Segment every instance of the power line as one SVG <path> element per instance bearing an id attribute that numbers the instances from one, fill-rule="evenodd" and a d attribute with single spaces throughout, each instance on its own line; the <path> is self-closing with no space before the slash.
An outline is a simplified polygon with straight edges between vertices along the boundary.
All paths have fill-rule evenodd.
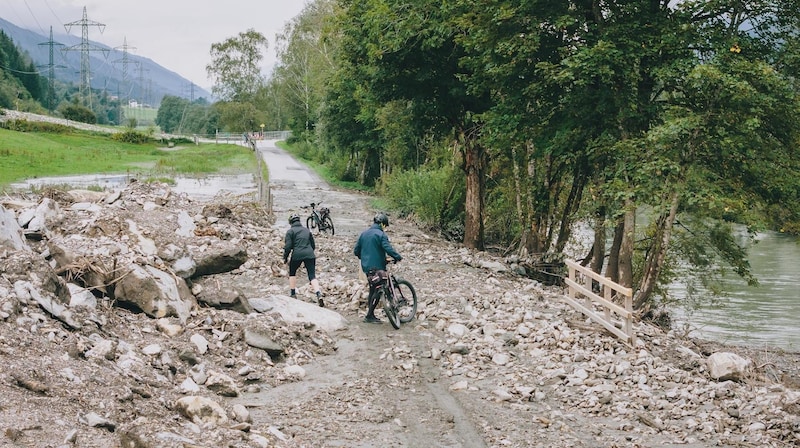
<path id="1" fill-rule="evenodd" d="M 30 13 L 33 19 L 36 23 L 43 35 L 45 32 L 38 20 L 31 9 L 27 1 L 27 0 L 24 1 L 25 5 Z"/>
<path id="2" fill-rule="evenodd" d="M 44 0 L 45 4 L 48 8 L 59 23 L 63 23 L 63 22 L 58 16 L 49 4 L 47 0 Z"/>

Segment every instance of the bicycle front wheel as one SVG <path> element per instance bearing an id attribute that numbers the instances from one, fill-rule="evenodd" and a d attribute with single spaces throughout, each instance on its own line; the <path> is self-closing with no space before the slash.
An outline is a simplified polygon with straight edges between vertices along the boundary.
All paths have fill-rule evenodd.
<path id="1" fill-rule="evenodd" d="M 316 227 L 316 223 L 312 216 L 306 219 L 306 227 L 309 229 L 315 229 Z"/>
<path id="2" fill-rule="evenodd" d="M 396 307 L 392 298 L 383 287 L 376 293 L 379 294 L 377 298 L 378 300 L 382 300 L 384 313 L 391 324 L 395 329 L 400 329 L 400 321 L 398 316 Z"/>
<path id="3" fill-rule="evenodd" d="M 334 225 L 331 218 L 326 216 L 322 221 L 321 226 L 320 224 L 320 229 L 324 231 L 329 231 L 331 235 L 334 235 L 335 233 Z"/>
<path id="4" fill-rule="evenodd" d="M 398 318 L 401 323 L 407 323 L 414 319 L 417 311 L 418 301 L 416 292 L 413 286 L 409 281 L 401 279 L 395 280 L 395 289 L 394 293 Z"/>

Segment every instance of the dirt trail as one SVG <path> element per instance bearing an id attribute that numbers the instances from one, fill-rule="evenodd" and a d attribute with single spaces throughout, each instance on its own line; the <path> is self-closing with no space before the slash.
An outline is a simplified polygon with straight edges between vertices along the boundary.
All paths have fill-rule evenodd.
<path id="1" fill-rule="evenodd" d="M 300 381 L 242 396 L 234 400 L 249 407 L 256 426 L 262 423 L 274 426 L 291 439 L 292 446 L 394 447 L 425 446 L 479 448 L 487 446 L 468 414 L 439 380 L 440 373 L 428 357 L 431 334 L 416 320 L 396 331 L 387 322 L 377 325 L 363 323 L 364 308 L 354 309 L 353 302 L 326 296 L 327 306 L 343 314 L 351 324 L 333 336 L 338 341 L 336 354 L 317 358 L 305 367 L 305 375 Z M 323 271 L 333 259 L 345 265 L 347 272 L 336 272 L 355 279 L 359 274 L 357 258 L 350 252 L 358 234 L 370 224 L 374 211 L 370 210 L 367 196 L 335 190 L 270 142 L 261 142 L 260 150 L 270 169 L 270 182 L 277 228 L 289 228 L 284 217 L 295 211 L 305 219 L 308 211 L 299 208 L 313 201 L 330 207 L 336 228 L 336 236 L 316 236 L 319 276 L 323 284 L 332 275 Z M 397 231 L 402 225 L 390 226 L 390 237 L 396 246 L 402 243 Z M 302 288 L 307 282 L 302 271 L 297 284 Z"/>

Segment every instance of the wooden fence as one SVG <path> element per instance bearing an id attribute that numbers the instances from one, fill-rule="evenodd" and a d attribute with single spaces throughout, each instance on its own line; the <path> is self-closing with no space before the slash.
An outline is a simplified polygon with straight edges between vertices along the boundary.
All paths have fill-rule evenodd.
<path id="1" fill-rule="evenodd" d="M 568 267 L 568 277 L 564 280 L 568 287 L 568 295 L 563 299 L 574 308 L 582 312 L 595 322 L 599 324 L 631 346 L 635 346 L 636 337 L 633 331 L 632 290 L 616 283 L 605 277 L 571 260 L 564 261 Z M 583 300 L 579 299 L 578 295 L 583 296 Z"/>

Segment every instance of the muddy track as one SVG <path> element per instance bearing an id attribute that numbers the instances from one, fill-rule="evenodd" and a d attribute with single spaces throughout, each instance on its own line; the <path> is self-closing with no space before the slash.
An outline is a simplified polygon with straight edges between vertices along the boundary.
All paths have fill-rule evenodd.
<path id="1" fill-rule="evenodd" d="M 337 352 L 333 355 L 317 358 L 305 367 L 305 376 L 299 381 L 240 397 L 237 401 L 251 408 L 253 419 L 278 428 L 298 446 L 397 447 L 425 446 L 479 448 L 487 446 L 468 414 L 444 384 L 439 382 L 440 372 L 430 358 L 430 333 L 416 320 L 395 331 L 387 322 L 378 325 L 363 323 L 364 308 L 353 309 L 352 304 L 328 297 L 328 306 L 342 313 L 350 323 L 349 327 L 332 336 L 337 340 Z M 259 150 L 270 169 L 270 184 L 277 227 L 284 229 L 289 227 L 283 217 L 295 212 L 305 219 L 308 211 L 299 207 L 315 201 L 331 208 L 336 230 L 336 236 L 317 236 L 318 259 L 351 258 L 347 275 L 358 277 L 358 261 L 350 252 L 358 234 L 370 224 L 374 210 L 369 209 L 369 196 L 334 190 L 310 170 L 270 142 L 261 142 Z M 390 237 L 396 246 L 404 240 L 398 226 L 390 226 Z M 306 282 L 301 274 L 298 278 L 301 288 Z M 320 272 L 319 276 L 323 283 L 327 273 Z"/>

